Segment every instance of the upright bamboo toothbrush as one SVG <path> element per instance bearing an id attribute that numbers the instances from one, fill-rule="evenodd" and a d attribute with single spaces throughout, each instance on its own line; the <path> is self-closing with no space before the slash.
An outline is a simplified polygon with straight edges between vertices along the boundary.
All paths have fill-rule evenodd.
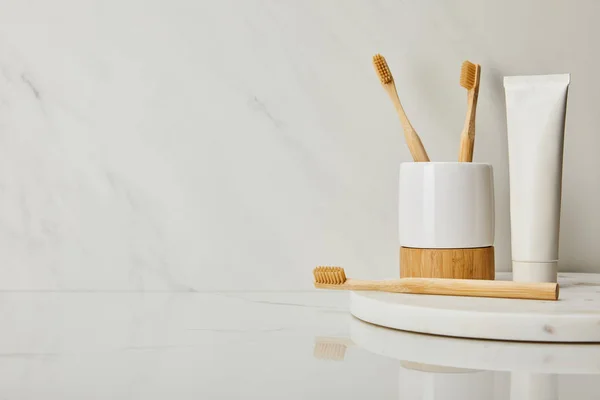
<path id="1" fill-rule="evenodd" d="M 313 270 L 314 280 L 314 286 L 321 289 L 378 291 L 399 293 L 460 296 L 542 300 L 558 300 L 559 288 L 558 283 L 526 283 L 506 281 L 464 279 L 405 278 L 395 280 L 379 281 L 370 281 L 350 279 L 346 278 L 344 269 L 340 267 L 318 267 Z"/>
<path id="2" fill-rule="evenodd" d="M 461 68 L 460 85 L 467 90 L 467 110 L 465 124 L 461 136 L 459 159 L 460 162 L 472 162 L 473 158 L 473 154 L 475 137 L 475 128 L 476 110 L 480 81 L 480 65 L 472 63 L 468 61 L 464 61 Z"/>
<path id="3" fill-rule="evenodd" d="M 385 58 L 381 54 L 376 54 L 373 58 L 373 64 L 383 87 L 385 89 L 393 103 L 398 114 L 404 131 L 406 141 L 414 161 L 419 162 L 426 162 L 430 161 L 425 149 L 417 133 L 411 124 L 407 117 L 400 101 L 392 75 Z"/>

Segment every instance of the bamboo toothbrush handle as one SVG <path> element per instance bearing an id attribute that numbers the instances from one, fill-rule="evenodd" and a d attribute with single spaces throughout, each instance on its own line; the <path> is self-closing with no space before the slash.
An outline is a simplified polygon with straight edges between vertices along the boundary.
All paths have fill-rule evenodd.
<path id="1" fill-rule="evenodd" d="M 461 136 L 459 158 L 459 162 L 472 162 L 473 158 L 475 135 L 476 105 L 478 95 L 475 90 L 468 90 L 468 102 L 467 114 L 464 128 Z"/>
<path id="2" fill-rule="evenodd" d="M 558 300 L 559 288 L 558 283 L 529 283 L 509 281 L 458 279 L 414 278 L 403 278 L 398 280 L 378 281 L 367 281 L 348 279 L 343 286 L 350 290 L 368 290 L 401 293 L 458 296 L 479 297 L 486 297 L 520 299 L 549 300 Z"/>
<path id="3" fill-rule="evenodd" d="M 474 142 L 475 137 L 464 133 L 461 137 L 461 144 L 459 158 L 459 162 L 472 162 L 473 158 Z"/>
<path id="4" fill-rule="evenodd" d="M 418 135 L 408 119 L 400 101 L 395 85 L 392 83 L 383 85 L 393 103 L 401 122 L 404 131 L 405 139 L 412 157 L 415 162 L 426 162 L 430 161 L 426 151 Z"/>

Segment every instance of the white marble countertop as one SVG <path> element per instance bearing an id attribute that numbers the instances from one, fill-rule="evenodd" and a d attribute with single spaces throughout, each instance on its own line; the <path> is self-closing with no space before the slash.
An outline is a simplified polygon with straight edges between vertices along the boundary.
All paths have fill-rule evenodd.
<path id="1" fill-rule="evenodd" d="M 364 323 L 349 316 L 347 292 L 194 292 L 186 293 L 0 292 L 0 399 L 70 398 L 125 399 L 255 399 L 512 399 L 595 399 L 600 391 L 600 345 L 561 345 L 474 341 L 421 335 L 389 330 Z"/>

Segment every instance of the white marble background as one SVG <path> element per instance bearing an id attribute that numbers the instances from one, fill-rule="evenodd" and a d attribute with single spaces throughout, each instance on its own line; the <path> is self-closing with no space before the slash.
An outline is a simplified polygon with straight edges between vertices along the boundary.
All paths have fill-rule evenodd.
<path id="1" fill-rule="evenodd" d="M 494 164 L 497 196 L 497 268 L 507 270 L 510 264 L 507 156 L 502 83 L 502 75 L 572 72 L 566 139 L 561 254 L 561 270 L 598 272 L 600 223 L 597 207 L 600 191 L 599 124 L 600 78 L 595 40 L 600 35 L 600 2 L 589 0 L 573 2 L 521 1 L 273 0 L 269 1 L 139 0 L 0 0 L 0 290 L 281 290 L 310 288 L 310 270 L 316 263 L 340 263 L 354 276 L 378 278 L 397 275 L 397 170 L 399 162 L 410 160 L 396 116 L 372 69 L 369 58 L 378 51 L 388 58 L 406 109 L 434 160 L 454 160 L 465 111 L 465 91 L 458 84 L 460 63 L 468 58 L 483 65 L 475 159 Z"/>

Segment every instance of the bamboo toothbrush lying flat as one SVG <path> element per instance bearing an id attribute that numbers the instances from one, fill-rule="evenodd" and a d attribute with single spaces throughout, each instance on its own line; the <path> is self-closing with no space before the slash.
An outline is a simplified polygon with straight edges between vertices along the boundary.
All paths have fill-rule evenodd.
<path id="1" fill-rule="evenodd" d="M 465 279 L 404 278 L 395 280 L 377 281 L 371 281 L 347 279 L 343 267 L 321 267 L 314 268 L 314 286 L 321 289 L 378 291 L 398 293 L 482 297 L 541 300 L 558 300 L 559 288 L 558 283 L 525 283 L 509 281 L 481 280 Z"/>
<path id="2" fill-rule="evenodd" d="M 392 75 L 385 58 L 382 55 L 378 54 L 373 57 L 373 64 L 380 80 L 382 85 L 388 94 L 394 105 L 399 116 L 404 132 L 406 141 L 414 161 L 419 162 L 425 162 L 430 161 L 425 149 L 418 135 L 408 119 L 400 101 Z"/>
<path id="3" fill-rule="evenodd" d="M 475 133 L 476 105 L 477 106 L 480 78 L 480 65 L 472 63 L 468 61 L 464 61 L 461 68 L 460 85 L 467 89 L 467 110 L 465 124 L 461 136 L 459 159 L 460 162 L 472 162 L 473 156 Z"/>

